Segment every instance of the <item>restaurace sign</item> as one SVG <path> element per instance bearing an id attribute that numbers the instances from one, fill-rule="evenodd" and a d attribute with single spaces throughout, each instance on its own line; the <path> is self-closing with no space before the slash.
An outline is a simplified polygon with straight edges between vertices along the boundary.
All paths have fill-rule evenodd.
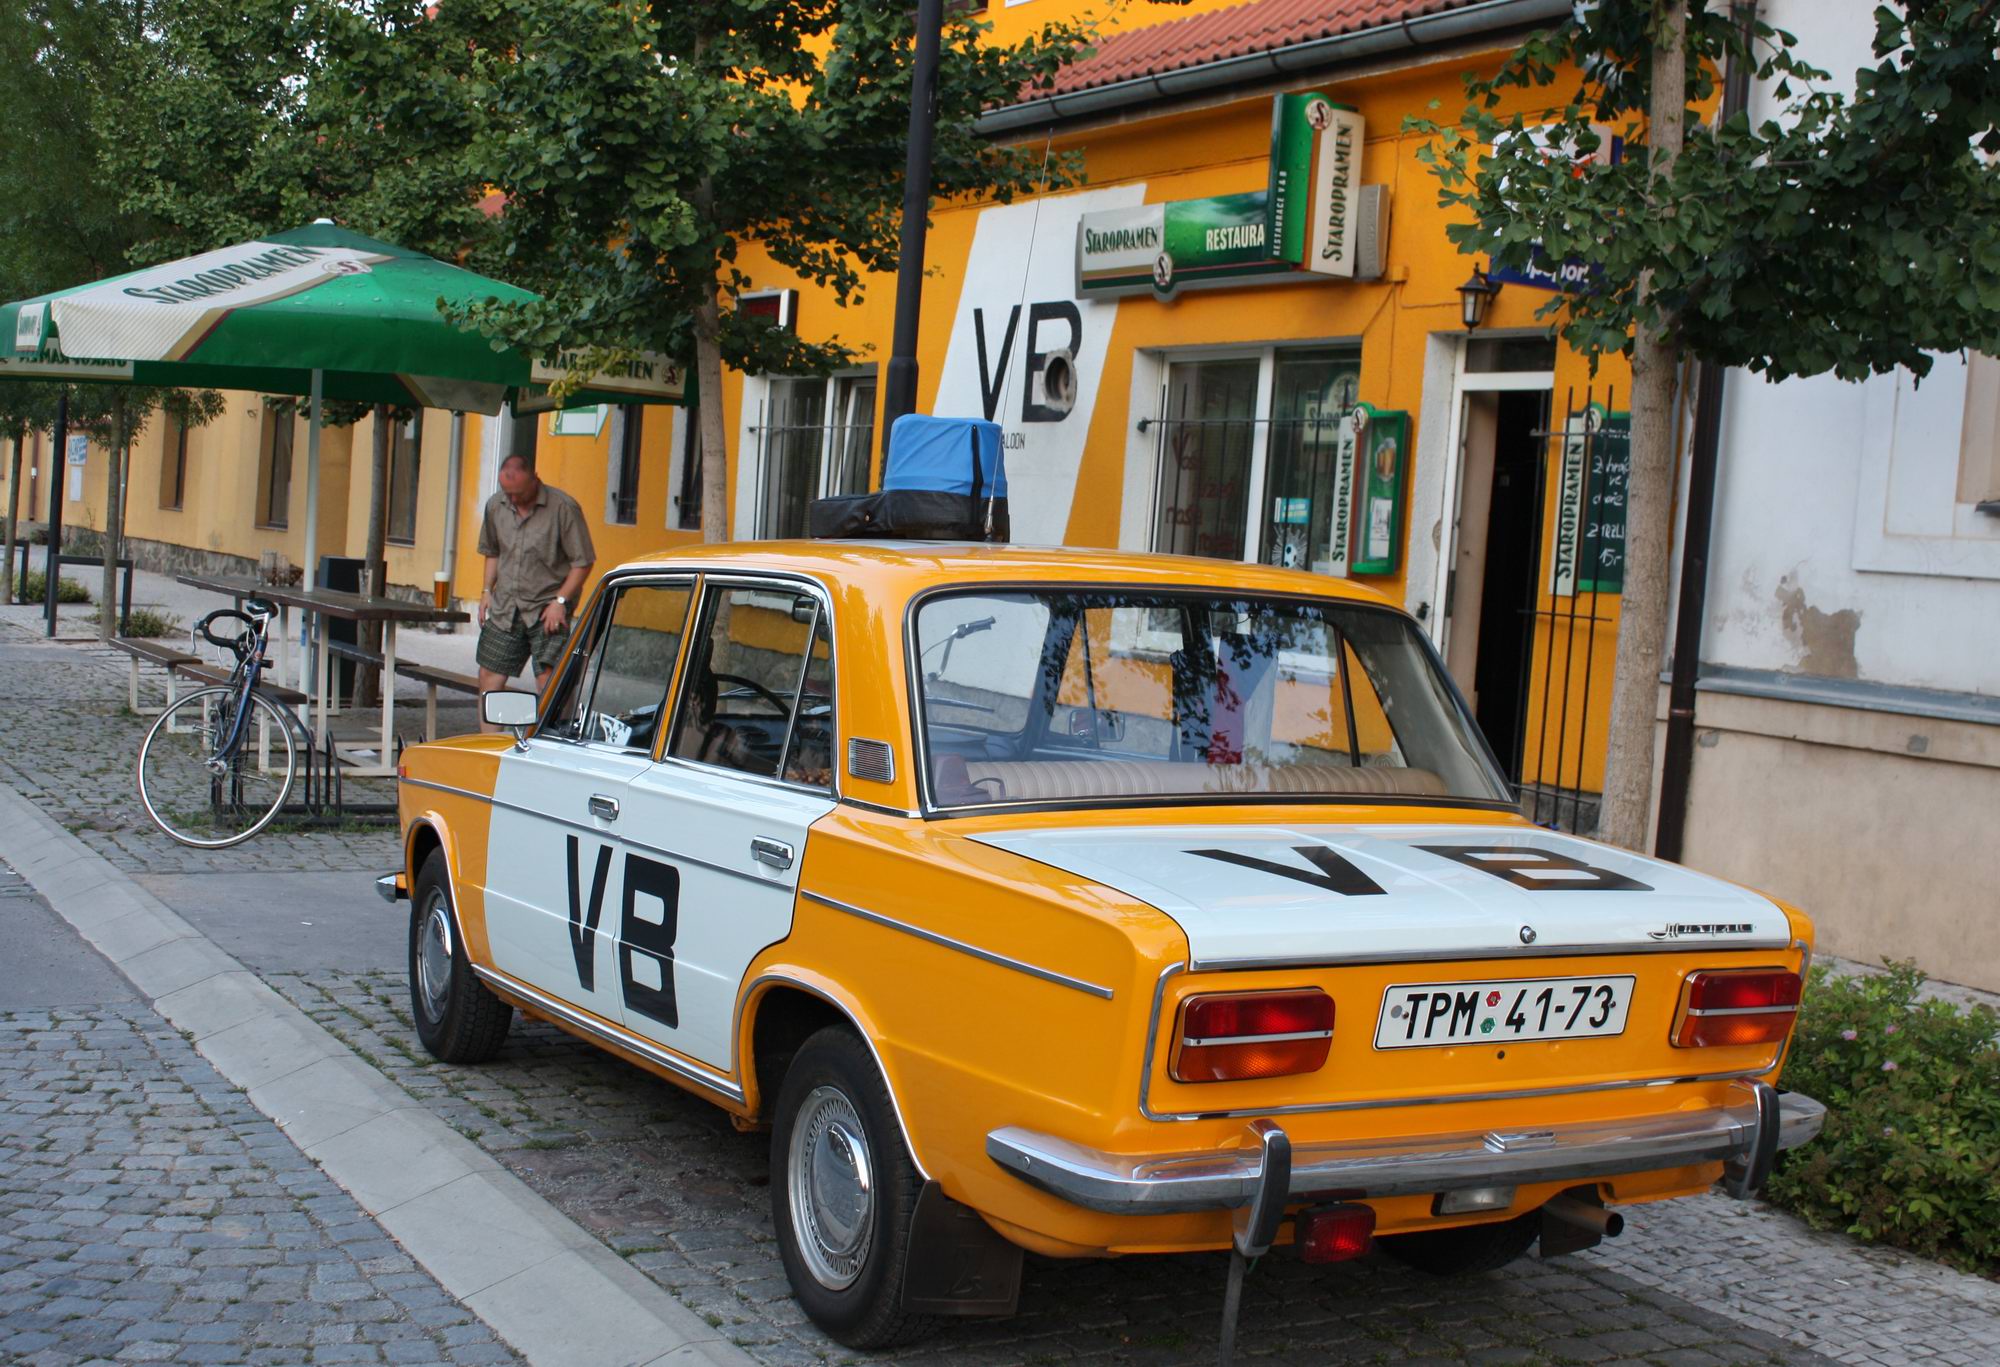
<path id="1" fill-rule="evenodd" d="M 1360 113 L 1311 92 L 1275 97 L 1268 184 L 1264 190 L 1108 210 L 1084 215 L 1077 225 L 1075 291 L 1077 298 L 1147 293 L 1169 299 L 1181 288 L 1353 278 L 1356 268 L 1355 226 L 1361 181 L 1365 125 Z"/>

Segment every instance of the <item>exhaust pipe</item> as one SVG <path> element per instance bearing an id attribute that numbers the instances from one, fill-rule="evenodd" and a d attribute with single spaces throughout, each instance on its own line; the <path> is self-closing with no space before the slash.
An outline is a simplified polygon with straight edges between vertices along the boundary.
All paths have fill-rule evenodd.
<path id="1" fill-rule="evenodd" d="M 1621 1214 L 1568 1194 L 1560 1194 L 1550 1199 L 1542 1208 L 1544 1215 L 1600 1238 L 1617 1238 L 1622 1232 L 1625 1223 Z"/>

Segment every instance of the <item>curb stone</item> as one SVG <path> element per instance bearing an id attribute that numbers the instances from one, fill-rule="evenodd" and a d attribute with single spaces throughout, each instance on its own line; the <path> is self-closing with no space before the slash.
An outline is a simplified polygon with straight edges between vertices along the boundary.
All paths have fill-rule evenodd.
<path id="1" fill-rule="evenodd" d="M 155 1009 L 400 1243 L 445 1288 L 537 1367 L 663 1367 L 705 1363 L 717 1367 L 751 1367 L 749 1356 L 419 1104 L 183 919 L 7 785 L 0 782 L 0 856 L 139 989 Z"/>

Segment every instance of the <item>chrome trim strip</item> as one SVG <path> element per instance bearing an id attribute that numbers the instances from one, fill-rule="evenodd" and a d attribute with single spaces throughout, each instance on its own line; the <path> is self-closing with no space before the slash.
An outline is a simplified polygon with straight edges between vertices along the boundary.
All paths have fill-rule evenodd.
<path id="1" fill-rule="evenodd" d="M 1183 1037 L 1181 1042 L 1184 1047 L 1213 1047 L 1246 1044 L 1259 1044 L 1316 1039 L 1331 1039 L 1332 1030 L 1325 1030 L 1217 1037 Z"/>
<path id="2" fill-rule="evenodd" d="M 639 1037 L 591 1019 L 562 1002 L 497 971 L 473 963 L 473 970 L 478 977 L 503 991 L 530 1001 L 536 1009 L 557 1017 L 596 1038 L 636 1054 L 665 1069 L 740 1103 L 745 1099 L 742 1087 L 727 1076 L 685 1059 Z"/>
<path id="3" fill-rule="evenodd" d="M 1306 1144 L 1293 1146 L 1288 1199 L 1341 1191 L 1375 1198 L 1493 1186 L 1590 1179 L 1744 1158 L 1758 1152 L 1763 1083 L 1751 1083 L 1747 1100 L 1701 1111 L 1547 1126 L 1548 1141 L 1530 1146 L 1496 1143 L 1492 1132 Z M 1263 1169 L 1263 1154 L 1253 1147 L 1139 1156 L 1112 1154 L 1016 1127 L 1001 1127 L 987 1135 L 987 1153 L 998 1165 L 1044 1191 L 1087 1209 L 1121 1215 L 1239 1208 L 1255 1199 Z M 1778 1147 L 1793 1147 L 1812 1139 L 1824 1121 L 1824 1106 L 1808 1097 L 1790 1094 L 1777 1097 Z"/>
<path id="4" fill-rule="evenodd" d="M 921 819 L 923 814 L 919 811 L 903 809 L 850 796 L 843 796 L 838 800 L 844 804 L 875 813 L 909 819 Z"/>
<path id="5" fill-rule="evenodd" d="M 759 986 L 768 982 L 783 983 L 824 1001 L 843 1015 L 870 1051 L 887 1092 L 904 1140 L 904 1146 L 920 1176 L 929 1181 L 930 1175 L 923 1165 L 911 1140 L 911 1131 L 874 1039 L 855 1020 L 845 1005 L 818 988 L 782 974 L 767 973 L 750 982 L 739 995 L 732 1030 L 732 1043 L 741 1040 L 741 1020 L 744 1007 Z M 745 1072 L 739 1065 L 738 1072 Z"/>
<path id="6" fill-rule="evenodd" d="M 809 891 L 801 890 L 800 896 L 833 909 L 1014 971 L 1108 1000 L 1114 997 L 1113 989 L 1006 956 L 905 922 Z"/>
<path id="7" fill-rule="evenodd" d="M 1774 1006 L 1731 1008 L 1688 1009 L 1684 1014 L 1689 1017 L 1697 1018 L 1717 1016 L 1737 1016 L 1785 1013 L 1796 1014 L 1800 1009 L 1798 1005 Z"/>
<path id="8" fill-rule="evenodd" d="M 761 886 L 772 886 L 771 880 L 754 872 L 738 869 L 642 841 L 608 830 L 537 809 L 434 781 L 405 777 L 402 783 L 466 797 L 534 818 L 551 821 L 597 838 L 661 856 L 670 861 L 688 864 L 753 882 Z M 813 790 L 816 796 L 826 797 L 823 791 Z"/>
<path id="9" fill-rule="evenodd" d="M 1150 1104 L 1150 1090 L 1161 1032 L 1160 1025 L 1168 980 L 1187 969 L 1184 964 L 1168 964 L 1156 982 L 1148 1024 L 1139 1091 L 1139 1111 L 1145 1119 L 1157 1122 L 1184 1122 L 1209 1119 L 1370 1110 L 1455 1103 L 1531 1099 L 1541 1097 L 1761 1078 L 1780 1063 L 1781 1053 L 1759 1067 L 1741 1070 L 1648 1079 L 1626 1080 L 1491 1092 L 1431 1095 L 1295 1104 L 1273 1107 L 1236 1108 L 1180 1112 L 1154 1110 Z"/>
<path id="10" fill-rule="evenodd" d="M 1538 959 L 1668 952 L 1721 952 L 1784 949 L 1787 942 L 1763 940 L 1737 942 L 1704 940 L 1694 941 L 1567 945 L 1497 946 L 1475 950 L 1451 949 L 1382 952 L 1339 956 L 1246 957 L 1190 960 L 1191 972 L 1213 972 L 1270 969 L 1307 969 L 1393 963 Z"/>

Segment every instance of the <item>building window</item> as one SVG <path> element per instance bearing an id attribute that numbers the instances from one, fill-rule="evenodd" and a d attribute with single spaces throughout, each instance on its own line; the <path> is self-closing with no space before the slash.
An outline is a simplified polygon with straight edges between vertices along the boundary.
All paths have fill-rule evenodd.
<path id="1" fill-rule="evenodd" d="M 702 522 L 702 462 L 699 413 L 685 406 L 678 412 L 678 421 L 682 437 L 681 463 L 674 517 L 669 525 L 680 530 L 700 530 Z"/>
<path id="2" fill-rule="evenodd" d="M 416 530 L 422 426 L 421 413 L 395 423 L 391 432 L 386 540 L 400 544 L 414 544 Z"/>
<path id="3" fill-rule="evenodd" d="M 2000 501 L 2000 359 L 1976 352 L 1968 355 L 1966 394 L 1958 473 L 1957 502 L 1978 505 Z"/>
<path id="4" fill-rule="evenodd" d="M 165 510 L 180 510 L 183 506 L 188 458 L 189 429 L 182 418 L 168 411 L 165 416 L 160 476 L 160 507 Z"/>
<path id="5" fill-rule="evenodd" d="M 1169 367 L 1165 410 L 1160 419 L 1159 493 L 1153 549 L 1166 553 L 1237 559 L 1243 555 L 1260 362 L 1256 358 L 1178 363 Z"/>
<path id="6" fill-rule="evenodd" d="M 267 401 L 262 412 L 257 526 L 281 529 L 287 527 L 295 435 L 295 411 L 291 403 Z"/>
<path id="7" fill-rule="evenodd" d="M 757 535 L 768 538 L 802 537 L 807 531 L 807 507 L 816 498 L 867 491 L 872 471 L 876 377 L 869 372 L 835 376 L 829 379 L 776 377 L 769 381 L 762 418 L 757 428 L 761 490 Z"/>
<path id="8" fill-rule="evenodd" d="M 644 412 L 642 405 L 626 404 L 615 409 L 612 414 L 609 458 L 607 467 L 606 522 L 613 525 L 636 525 Z"/>
<path id="9" fill-rule="evenodd" d="M 1357 401 L 1360 358 L 1358 347 L 1264 350 L 1257 355 L 1169 362 L 1160 414 L 1147 425 L 1158 441 L 1153 549 L 1162 552 L 1264 562 L 1325 572 L 1330 571 L 1336 457 L 1344 427 Z"/>

